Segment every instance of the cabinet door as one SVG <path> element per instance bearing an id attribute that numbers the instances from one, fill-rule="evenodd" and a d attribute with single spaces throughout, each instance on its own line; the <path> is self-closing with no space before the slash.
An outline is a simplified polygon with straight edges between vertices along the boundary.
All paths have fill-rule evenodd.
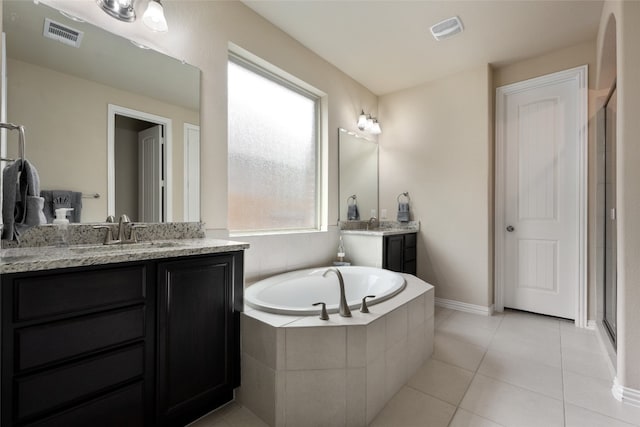
<path id="1" fill-rule="evenodd" d="M 234 340 L 233 311 L 233 276 L 234 258 L 231 254 L 163 262 L 158 265 L 158 380 L 158 425 L 184 425 L 233 398 L 234 365 L 233 360 Z"/>
<path id="2" fill-rule="evenodd" d="M 404 239 L 402 235 L 385 236 L 384 255 L 384 263 L 383 268 L 393 271 L 399 272 L 403 272 L 404 264 L 403 260 L 404 244 Z"/>

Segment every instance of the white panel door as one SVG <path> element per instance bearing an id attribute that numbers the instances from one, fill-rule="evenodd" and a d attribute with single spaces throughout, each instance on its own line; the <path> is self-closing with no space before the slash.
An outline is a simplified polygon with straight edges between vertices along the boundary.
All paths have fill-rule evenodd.
<path id="1" fill-rule="evenodd" d="M 184 138 L 185 148 L 184 152 L 185 158 L 184 162 L 185 170 L 184 209 L 184 221 L 200 221 L 200 130 L 199 126 L 188 124 L 184 124 Z"/>
<path id="2" fill-rule="evenodd" d="M 163 139 L 162 125 L 157 125 L 138 133 L 139 160 L 139 213 L 138 221 L 145 222 L 162 222 L 164 219 L 164 200 L 165 196 L 164 192 Z"/>
<path id="3" fill-rule="evenodd" d="M 578 107 L 580 89 L 575 79 L 539 84 L 505 96 L 503 109 L 504 131 L 504 212 L 503 249 L 504 307 L 518 309 L 572 319 L 576 316 L 576 298 L 579 280 L 579 151 L 580 135 Z"/>

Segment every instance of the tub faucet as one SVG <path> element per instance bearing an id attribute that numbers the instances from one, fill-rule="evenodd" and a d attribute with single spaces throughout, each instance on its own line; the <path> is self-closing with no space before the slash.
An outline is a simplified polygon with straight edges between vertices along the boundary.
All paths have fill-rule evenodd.
<path id="1" fill-rule="evenodd" d="M 344 281 L 343 277 L 341 273 L 338 269 L 332 268 L 328 268 L 323 274 L 324 278 L 330 272 L 334 272 L 338 278 L 339 282 L 340 291 L 339 314 L 343 317 L 351 317 L 351 313 L 348 305 L 346 301 L 345 292 Z"/>

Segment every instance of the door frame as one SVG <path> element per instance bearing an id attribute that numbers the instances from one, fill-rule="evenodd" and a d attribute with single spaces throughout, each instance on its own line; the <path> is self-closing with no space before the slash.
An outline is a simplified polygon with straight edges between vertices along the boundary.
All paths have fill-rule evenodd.
<path id="1" fill-rule="evenodd" d="M 172 204 L 173 199 L 172 182 L 172 119 L 108 103 L 107 133 L 107 215 L 115 215 L 115 123 L 116 115 L 119 115 L 155 123 L 164 126 L 164 135 L 165 153 L 163 166 L 165 173 L 165 199 L 164 204 L 165 216 L 164 221 L 168 222 L 172 221 Z"/>
<path id="2" fill-rule="evenodd" d="M 495 203 L 494 226 L 494 303 L 495 311 L 504 311 L 504 285 L 505 215 L 505 161 L 506 129 L 504 117 L 506 113 L 506 97 L 530 89 L 570 81 L 576 81 L 578 86 L 577 100 L 578 174 L 578 179 L 576 183 L 578 198 L 578 221 L 577 225 L 578 247 L 578 285 L 576 291 L 575 326 L 582 328 L 587 328 L 587 190 L 588 118 L 588 92 L 587 83 L 588 73 L 587 64 L 570 69 L 496 88 L 495 145 Z"/>

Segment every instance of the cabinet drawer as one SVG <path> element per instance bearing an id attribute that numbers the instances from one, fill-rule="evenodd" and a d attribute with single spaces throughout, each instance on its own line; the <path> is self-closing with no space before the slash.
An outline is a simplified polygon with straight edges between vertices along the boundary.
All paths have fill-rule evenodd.
<path id="1" fill-rule="evenodd" d="M 17 360 L 16 372 L 22 370 L 53 362 L 128 341 L 143 338 L 145 326 L 145 307 L 135 307 L 127 310 L 115 311 L 37 326 L 16 330 Z"/>
<path id="2" fill-rule="evenodd" d="M 17 412 L 17 418 L 20 419 L 58 408 L 111 387 L 141 376 L 144 371 L 144 346 L 140 344 L 126 349 L 117 351 L 101 357 L 16 380 Z"/>
<path id="3" fill-rule="evenodd" d="M 14 281 L 15 290 L 14 295 L 15 312 L 14 320 L 19 321 L 42 318 L 49 316 L 71 313 L 100 307 L 139 301 L 143 299 L 146 293 L 145 284 L 146 269 L 144 265 L 102 269 L 19 278 Z"/>
<path id="4" fill-rule="evenodd" d="M 122 427 L 135 427 L 144 425 L 143 383 L 139 382 L 85 404 L 39 422 L 27 425 L 42 427 L 111 427 L 115 426 Z"/>

